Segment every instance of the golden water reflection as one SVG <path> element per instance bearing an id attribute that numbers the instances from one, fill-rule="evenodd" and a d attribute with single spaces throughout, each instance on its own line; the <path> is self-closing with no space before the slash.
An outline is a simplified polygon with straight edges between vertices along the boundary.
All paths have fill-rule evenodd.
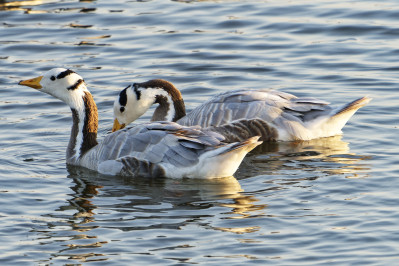
<path id="1" fill-rule="evenodd" d="M 35 6 L 43 4 L 43 1 L 39 0 L 23 1 L 8 1 L 0 0 L 0 11 L 5 10 L 11 11 L 16 10 L 24 10 L 27 8 L 23 8 L 21 7 L 30 6 Z"/>
<path id="2" fill-rule="evenodd" d="M 259 200 L 257 199 L 256 199 L 254 195 L 242 195 L 239 197 L 235 198 L 233 203 L 223 204 L 220 205 L 229 208 L 231 208 L 231 214 L 235 214 L 232 216 L 228 218 L 233 219 L 238 219 L 247 218 L 253 216 L 254 211 L 255 212 L 259 215 L 263 215 L 263 212 L 259 212 L 268 207 L 267 206 L 266 204 L 254 204 Z"/>
<path id="3" fill-rule="evenodd" d="M 34 0 L 18 1 L 10 1 L 0 0 L 0 11 L 12 11 L 21 10 L 25 11 L 26 14 L 39 14 L 53 12 L 62 12 L 74 10 L 79 10 L 79 12 L 92 12 L 96 10 L 95 8 L 67 8 L 56 10 L 51 11 L 47 10 L 34 9 L 31 7 L 34 7 L 42 5 L 51 2 L 51 1 Z M 82 0 L 78 2 L 92 2 L 95 0 L 86 0 L 82 1 Z"/>
<path id="4" fill-rule="evenodd" d="M 96 248 L 100 248 L 104 245 L 108 244 L 108 241 L 99 241 L 97 235 L 92 235 L 88 234 L 94 229 L 98 229 L 98 225 L 89 225 L 95 221 L 95 209 L 97 209 L 96 205 L 92 203 L 92 199 L 98 195 L 99 191 L 103 186 L 91 183 L 79 178 L 73 178 L 75 185 L 70 188 L 73 190 L 72 198 L 68 201 L 69 206 L 65 208 L 74 208 L 76 211 L 68 221 L 67 223 L 70 227 L 71 231 L 78 232 L 78 234 L 72 234 L 65 249 L 60 250 L 55 256 L 59 258 L 65 258 L 69 260 L 76 260 L 82 262 L 97 262 L 107 260 L 104 254 L 91 252 L 83 253 L 79 252 L 82 250 Z"/>
<path id="5" fill-rule="evenodd" d="M 335 175 L 344 174 L 346 178 L 365 178 L 370 167 L 365 161 L 370 160 L 369 156 L 358 155 L 350 152 L 349 143 L 342 141 L 342 136 L 333 136 L 335 137 L 323 138 L 310 141 L 279 143 L 271 143 L 262 146 L 253 153 L 249 158 L 251 167 L 249 173 L 253 176 L 257 174 L 272 175 L 276 175 L 288 170 L 315 172 L 316 171 L 329 175 Z"/>
<path id="6" fill-rule="evenodd" d="M 258 226 L 253 226 L 251 227 L 236 227 L 232 228 L 222 227 L 214 227 L 214 229 L 226 232 L 234 233 L 238 234 L 251 233 L 258 231 L 262 227 Z"/>

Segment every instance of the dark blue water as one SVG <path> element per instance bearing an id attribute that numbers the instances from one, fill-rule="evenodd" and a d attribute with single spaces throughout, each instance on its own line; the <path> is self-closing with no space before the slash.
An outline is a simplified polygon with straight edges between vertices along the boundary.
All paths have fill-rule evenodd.
<path id="1" fill-rule="evenodd" d="M 119 265 L 227 264 L 326 265 L 393 265 L 399 262 L 399 192 L 397 181 L 399 174 L 398 129 L 399 81 L 399 8 L 396 1 L 166 1 L 0 1 L 0 265 L 62 265 L 66 264 Z M 68 168 L 65 163 L 65 152 L 71 125 L 70 111 L 62 102 L 28 88 L 16 85 L 19 80 L 37 76 L 54 67 L 72 68 L 83 76 L 98 105 L 100 118 L 100 136 L 104 136 L 112 126 L 112 104 L 118 92 L 132 82 L 141 82 L 155 78 L 165 78 L 180 88 L 188 108 L 192 108 L 218 92 L 242 88 L 274 88 L 302 96 L 312 96 L 340 105 L 361 96 L 368 95 L 374 99 L 369 105 L 359 110 L 344 129 L 343 136 L 300 143 L 284 143 L 267 145 L 249 155 L 234 177 L 211 181 L 189 180 L 152 180 L 102 176 L 82 169 Z M 150 119 L 148 113 L 139 122 Z"/>

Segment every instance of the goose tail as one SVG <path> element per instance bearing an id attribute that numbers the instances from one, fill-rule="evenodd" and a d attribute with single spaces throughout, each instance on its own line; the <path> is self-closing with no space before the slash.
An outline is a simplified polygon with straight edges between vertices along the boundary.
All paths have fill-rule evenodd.
<path id="1" fill-rule="evenodd" d="M 249 152 L 262 143 L 262 141 L 259 141 L 260 136 L 255 136 L 253 137 L 247 139 L 247 140 L 240 142 L 230 144 L 227 150 L 223 151 L 221 154 L 231 153 L 240 152 L 244 152 L 245 154 Z"/>
<path id="2" fill-rule="evenodd" d="M 209 152 L 204 153 L 200 158 L 200 162 L 197 168 L 197 171 L 195 171 L 188 177 L 194 178 L 198 177 L 210 179 L 211 178 L 223 177 L 232 176 L 237 170 L 242 161 L 247 154 L 257 146 L 263 142 L 259 140 L 260 136 L 256 136 L 248 139 L 244 141 L 240 142 L 231 143 L 216 149 Z"/>
<path id="3" fill-rule="evenodd" d="M 370 102 L 372 98 L 366 96 L 361 98 L 360 98 L 353 101 L 335 109 L 333 111 L 325 123 L 323 123 L 323 128 L 325 132 L 329 132 L 331 134 L 326 134 L 326 136 L 331 136 L 343 133 L 342 132 L 342 129 L 348 121 L 354 114 L 357 110 L 366 105 Z"/>
<path id="4" fill-rule="evenodd" d="M 334 114 L 332 115 L 331 119 L 334 119 L 343 116 L 348 117 L 347 121 L 357 110 L 366 105 L 370 102 L 372 98 L 371 98 L 367 96 L 360 98 L 353 101 L 337 109 L 336 110 Z"/>

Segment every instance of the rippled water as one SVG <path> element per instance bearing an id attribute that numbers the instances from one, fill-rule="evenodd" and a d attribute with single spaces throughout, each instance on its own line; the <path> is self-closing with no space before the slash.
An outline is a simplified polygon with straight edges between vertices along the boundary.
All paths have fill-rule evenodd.
<path id="1" fill-rule="evenodd" d="M 0 1 L 0 237 L 0 265 L 90 264 L 122 265 L 213 264 L 241 265 L 251 263 L 289 265 L 333 264 L 340 265 L 392 265 L 399 262 L 399 206 L 397 180 L 399 176 L 398 137 L 399 8 L 395 0 L 345 1 L 166 1 Z M 266 145 L 248 156 L 234 177 L 211 181 L 111 178 L 65 166 L 65 151 L 71 126 L 70 111 L 62 102 L 17 84 L 19 80 L 34 77 L 55 66 L 72 68 L 84 77 L 97 102 L 100 114 L 100 136 L 104 136 L 112 125 L 112 103 L 118 92 L 132 81 L 142 82 L 152 78 L 167 78 L 181 89 L 189 109 L 218 92 L 241 88 L 274 88 L 304 96 L 312 96 L 340 104 L 364 95 L 373 96 L 373 101 L 356 114 L 345 127 L 343 136 L 302 143 L 285 143 Z M 140 122 L 150 119 L 148 114 Z"/>

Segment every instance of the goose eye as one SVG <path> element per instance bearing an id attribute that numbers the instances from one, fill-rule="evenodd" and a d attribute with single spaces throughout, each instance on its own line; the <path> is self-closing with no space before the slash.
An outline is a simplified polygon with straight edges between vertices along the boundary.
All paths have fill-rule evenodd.
<path id="1" fill-rule="evenodd" d="M 56 79 L 55 76 L 52 76 L 49 78 L 53 81 Z"/>
<path id="2" fill-rule="evenodd" d="M 120 107 L 120 111 L 122 114 L 125 110 L 125 107 L 121 106 L 123 107 Z"/>

